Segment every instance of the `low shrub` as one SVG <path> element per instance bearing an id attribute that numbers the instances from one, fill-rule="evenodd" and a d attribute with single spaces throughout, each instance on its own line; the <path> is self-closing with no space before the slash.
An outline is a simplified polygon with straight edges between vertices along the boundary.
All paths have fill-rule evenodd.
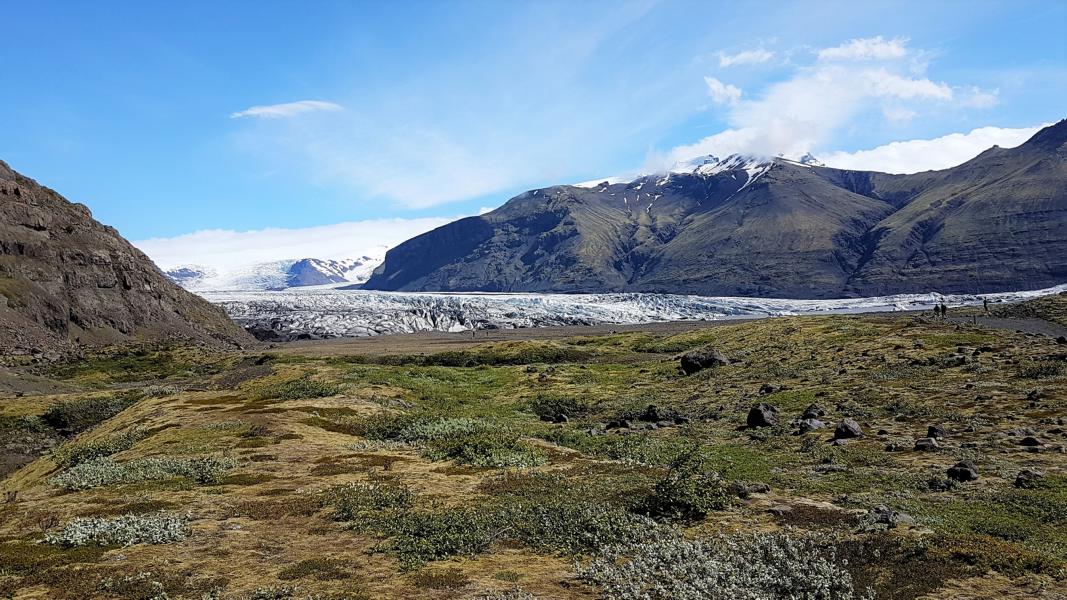
<path id="1" fill-rule="evenodd" d="M 187 518 L 172 514 L 161 513 L 153 515 L 136 515 L 132 514 L 111 518 L 92 517 L 86 518 L 76 518 L 67 523 L 59 532 L 49 534 L 44 538 L 45 543 L 66 547 L 73 547 L 93 545 L 104 546 L 128 546 L 141 543 L 152 544 L 165 544 L 183 540 L 188 536 Z"/>
<path id="2" fill-rule="evenodd" d="M 57 465 L 68 468 L 95 459 L 112 455 L 130 448 L 139 441 L 145 438 L 147 434 L 144 430 L 135 428 L 122 433 L 105 436 L 81 442 L 73 442 L 62 445 L 52 451 L 52 459 Z"/>
<path id="3" fill-rule="evenodd" d="M 415 498 L 414 494 L 408 487 L 401 484 L 385 481 L 375 481 L 370 483 L 356 483 L 335 487 L 324 492 L 323 503 L 334 507 L 334 518 L 340 521 L 355 521 L 364 525 L 373 524 L 374 519 L 391 518 L 381 513 L 390 513 L 394 511 L 405 511 L 412 506 Z"/>
<path id="4" fill-rule="evenodd" d="M 124 391 L 104 397 L 82 398 L 66 400 L 61 400 L 53 404 L 41 415 L 41 419 L 47 424 L 53 428 L 69 432 L 78 432 L 96 425 L 116 415 L 137 402 L 143 398 L 143 394 L 138 391 Z"/>
<path id="5" fill-rule="evenodd" d="M 314 380 L 307 377 L 288 381 L 272 387 L 265 390 L 263 397 L 272 399 L 295 400 L 333 396 L 341 393 L 342 387 L 335 384 Z"/>
<path id="6" fill-rule="evenodd" d="M 711 512 L 725 509 L 733 502 L 733 496 L 718 474 L 710 470 L 698 460 L 687 456 L 671 465 L 667 474 L 656 484 L 653 492 L 647 501 L 646 510 L 652 516 L 671 519 L 692 520 L 701 519 Z"/>
<path id="7" fill-rule="evenodd" d="M 470 584 L 470 579 L 458 569 L 452 568 L 445 569 L 423 569 L 416 573 L 412 577 L 412 582 L 416 587 L 429 589 L 444 590 L 454 590 L 463 588 Z"/>
<path id="8" fill-rule="evenodd" d="M 102 457 L 75 465 L 51 480 L 54 485 L 72 491 L 82 490 L 111 485 L 163 480 L 175 477 L 183 477 L 201 484 L 212 484 L 221 482 L 227 470 L 236 466 L 236 461 L 229 458 L 206 457 L 196 458 L 154 457 L 119 463 L 108 457 Z"/>
<path id="9" fill-rule="evenodd" d="M 866 597 L 854 591 L 851 575 L 837 563 L 832 539 L 815 535 L 793 535 L 783 532 L 761 533 L 688 540 L 675 530 L 662 530 L 639 542 L 609 547 L 578 571 L 580 577 L 603 588 L 606 598 L 617 600 L 683 600 L 713 598 L 729 598 L 749 600 L 772 600 L 783 598 L 810 600 L 830 598 L 842 600 Z"/>
<path id="10" fill-rule="evenodd" d="M 285 580 L 293 580 L 311 577 L 321 581 L 348 579 L 352 576 L 346 569 L 347 561 L 333 558 L 316 557 L 311 559 L 303 560 L 282 569 L 278 575 L 278 579 Z"/>

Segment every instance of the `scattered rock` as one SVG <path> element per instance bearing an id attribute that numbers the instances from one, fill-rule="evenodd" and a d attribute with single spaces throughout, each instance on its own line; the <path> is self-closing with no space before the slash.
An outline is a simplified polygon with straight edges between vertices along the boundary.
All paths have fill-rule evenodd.
<path id="1" fill-rule="evenodd" d="M 946 473 L 949 478 L 954 481 L 965 482 L 977 480 L 979 476 L 974 464 L 969 461 L 960 461 L 948 469 Z"/>
<path id="2" fill-rule="evenodd" d="M 837 425 L 833 436 L 835 440 L 849 439 L 861 437 L 863 433 L 862 429 L 858 422 L 852 419 L 845 419 Z"/>
<path id="3" fill-rule="evenodd" d="M 819 419 L 813 418 L 803 418 L 798 423 L 799 431 L 801 434 L 820 429 L 825 428 L 825 423 Z"/>
<path id="4" fill-rule="evenodd" d="M 844 438 L 839 439 L 832 439 L 830 442 L 831 445 L 836 446 L 843 446 L 849 443 L 851 439 Z"/>
<path id="5" fill-rule="evenodd" d="M 728 364 L 729 362 L 725 355 L 715 348 L 709 346 L 687 352 L 680 357 L 680 365 L 681 369 L 685 375 L 690 375 L 705 369 Z"/>
<path id="6" fill-rule="evenodd" d="M 649 405 L 642 414 L 638 416 L 639 421 L 652 422 L 658 422 L 666 419 L 665 417 L 655 405 Z"/>
<path id="7" fill-rule="evenodd" d="M 1058 344 L 1067 344 L 1067 336 L 1060 335 L 1056 340 Z"/>
<path id="8" fill-rule="evenodd" d="M 947 432 L 943 427 L 936 425 L 928 425 L 927 438 L 942 439 L 947 437 Z"/>
<path id="9" fill-rule="evenodd" d="M 732 494 L 742 499 L 748 498 L 751 494 L 763 494 L 770 491 L 770 486 L 764 483 L 748 483 L 740 481 L 733 481 L 728 486 L 727 490 Z"/>
<path id="10" fill-rule="evenodd" d="M 885 446 L 884 450 L 887 452 L 894 452 L 898 450 L 898 447 L 896 443 L 890 443 Z"/>
<path id="11" fill-rule="evenodd" d="M 1014 482 L 1014 486 L 1018 488 L 1030 488 L 1035 487 L 1038 481 L 1043 478 L 1044 474 L 1039 471 L 1028 469 L 1024 469 L 1018 473 Z"/>
<path id="12" fill-rule="evenodd" d="M 782 388 L 767 383 L 763 383 L 758 391 L 759 395 L 768 395 L 780 390 Z"/>
<path id="13" fill-rule="evenodd" d="M 1019 445 L 1029 447 L 1039 447 L 1045 445 L 1039 439 L 1033 436 L 1027 436 L 1018 441 Z"/>
<path id="14" fill-rule="evenodd" d="M 605 427 L 606 430 L 623 429 L 630 429 L 631 425 L 630 421 L 625 419 L 615 419 L 608 422 Z"/>
<path id="15" fill-rule="evenodd" d="M 822 407 L 818 405 L 813 403 L 806 408 L 802 414 L 802 419 L 817 419 L 825 416 L 826 412 Z"/>
<path id="16" fill-rule="evenodd" d="M 747 416 L 746 422 L 747 426 L 752 428 L 765 427 L 771 427 L 776 425 L 778 421 L 778 411 L 776 407 L 767 403 L 759 403 L 751 408 Z"/>
<path id="17" fill-rule="evenodd" d="M 569 419 L 567 415 L 562 413 L 557 415 L 556 415 L 554 419 L 554 423 L 566 423 L 570 420 Z"/>
<path id="18" fill-rule="evenodd" d="M 690 418 L 685 416 L 676 416 L 674 419 L 674 423 L 677 425 L 684 425 L 690 423 Z"/>
<path id="19" fill-rule="evenodd" d="M 915 524 L 914 518 L 905 513 L 893 510 L 888 507 L 882 505 L 871 509 L 870 514 L 874 523 L 887 525 L 889 529 L 899 526 L 911 526 Z"/>
<path id="20" fill-rule="evenodd" d="M 792 507 L 785 505 L 776 505 L 767 509 L 767 512 L 777 517 L 780 517 L 787 513 L 792 512 Z"/>
<path id="21" fill-rule="evenodd" d="M 915 441 L 914 450 L 919 451 L 936 451 L 940 449 L 937 439 L 933 437 L 927 437 L 925 438 L 920 438 Z"/>

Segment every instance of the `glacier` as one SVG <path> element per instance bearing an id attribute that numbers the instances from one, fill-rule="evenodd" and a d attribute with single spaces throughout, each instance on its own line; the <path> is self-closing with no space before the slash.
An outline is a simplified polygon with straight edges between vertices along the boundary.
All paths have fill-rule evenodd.
<path id="1" fill-rule="evenodd" d="M 397 334 L 427 331 L 458 332 L 471 330 L 576 325 L 625 324 L 686 320 L 711 320 L 813 314 L 828 314 L 922 310 L 942 301 L 949 306 L 980 305 L 985 299 L 992 303 L 1024 300 L 1044 295 L 1067 292 L 1066 284 L 1049 289 L 976 295 L 910 294 L 862 298 L 819 300 L 800 300 L 733 297 L 714 297 L 645 293 L 559 294 L 476 293 L 423 293 L 346 290 L 331 286 L 317 286 L 274 291 L 203 291 L 199 294 L 222 307 L 238 323 L 263 340 L 276 341 Z"/>

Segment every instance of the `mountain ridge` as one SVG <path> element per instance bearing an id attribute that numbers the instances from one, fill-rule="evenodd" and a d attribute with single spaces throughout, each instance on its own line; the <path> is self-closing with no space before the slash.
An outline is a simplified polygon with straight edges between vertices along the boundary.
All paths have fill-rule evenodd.
<path id="1" fill-rule="evenodd" d="M 184 340 L 217 345 L 240 346 L 254 341 L 230 320 L 221 309 L 171 283 L 145 254 L 131 245 L 114 228 L 97 222 L 85 205 L 70 202 L 54 191 L 19 173 L 0 160 L 0 354 L 53 352 L 81 344 Z"/>
<path id="2" fill-rule="evenodd" d="M 954 168 L 904 175 L 820 167 L 812 156 L 800 161 L 738 157 L 697 159 L 663 174 L 643 175 L 629 181 L 547 187 L 522 193 L 492 212 L 448 224 L 392 248 L 364 289 L 408 291 L 656 292 L 713 295 L 818 298 L 921 292 L 988 292 L 1049 287 L 1067 280 L 1067 199 L 1067 119 L 1046 128 L 1015 149 L 992 148 Z"/>

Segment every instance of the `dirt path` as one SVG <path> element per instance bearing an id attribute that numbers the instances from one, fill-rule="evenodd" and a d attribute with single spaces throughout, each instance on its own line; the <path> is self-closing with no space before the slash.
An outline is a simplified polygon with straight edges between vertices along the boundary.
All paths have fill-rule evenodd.
<path id="1" fill-rule="evenodd" d="M 970 324 L 974 323 L 983 327 L 1044 335 L 1051 337 L 1067 336 L 1067 328 L 1043 319 L 1031 318 L 1007 318 L 983 316 L 955 317 L 950 316 L 946 321 L 953 323 Z"/>

